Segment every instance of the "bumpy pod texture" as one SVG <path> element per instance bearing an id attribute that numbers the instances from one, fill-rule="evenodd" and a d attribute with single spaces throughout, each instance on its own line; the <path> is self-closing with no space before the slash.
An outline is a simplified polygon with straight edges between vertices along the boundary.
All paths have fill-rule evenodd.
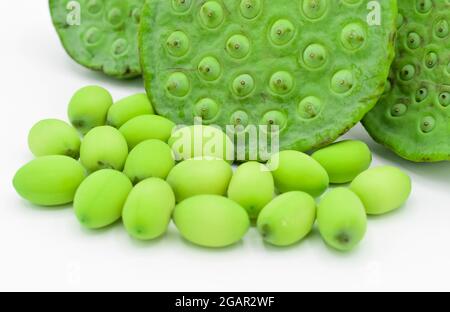
<path id="1" fill-rule="evenodd" d="M 400 14 L 398 22 L 399 29 L 397 43 L 397 56 L 392 67 L 388 87 L 384 95 L 377 106 L 366 116 L 363 122 L 366 128 L 374 139 L 390 148 L 402 157 L 417 162 L 428 162 L 450 160 L 450 36 L 449 32 L 450 16 L 450 0 L 415 0 L 413 1 L 400 1 L 399 6 Z"/>
<path id="2" fill-rule="evenodd" d="M 204 123 L 209 124 L 245 126 L 250 125 L 277 125 L 281 130 L 281 148 L 286 149 L 306 150 L 328 144 L 347 131 L 373 107 L 383 92 L 394 52 L 395 24 L 397 13 L 397 1 L 341 0 L 225 0 L 205 1 L 183 0 L 154 0 L 146 3 L 143 10 L 140 37 L 141 60 L 147 91 L 158 113 L 178 123 L 192 124 L 194 117 L 202 117 Z"/>
<path id="3" fill-rule="evenodd" d="M 62 43 L 68 54 L 78 63 L 91 69 L 102 71 L 108 75 L 120 78 L 131 78 L 140 75 L 141 71 L 139 62 L 137 33 L 141 15 L 141 10 L 145 0 L 79 0 L 75 1 L 67 0 L 49 0 L 50 10 L 53 22 Z"/>

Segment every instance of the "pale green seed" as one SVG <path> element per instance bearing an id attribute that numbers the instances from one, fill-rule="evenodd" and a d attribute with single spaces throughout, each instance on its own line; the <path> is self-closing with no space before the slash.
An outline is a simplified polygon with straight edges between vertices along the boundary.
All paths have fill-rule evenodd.
<path id="1" fill-rule="evenodd" d="M 125 98 L 115 103 L 109 110 L 107 117 L 107 123 L 114 127 L 119 128 L 127 122 L 132 119 L 139 116 L 144 115 L 154 115 L 154 110 L 150 101 L 145 93 L 140 93 Z"/>

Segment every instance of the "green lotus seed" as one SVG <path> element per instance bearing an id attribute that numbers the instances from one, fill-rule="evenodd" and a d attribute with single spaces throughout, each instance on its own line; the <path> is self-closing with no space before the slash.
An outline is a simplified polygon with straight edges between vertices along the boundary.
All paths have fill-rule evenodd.
<path id="1" fill-rule="evenodd" d="M 108 112 L 107 119 L 107 124 L 112 126 L 116 128 L 120 128 L 122 126 L 127 122 L 132 119 L 139 116 L 146 115 L 153 115 L 154 111 L 152 105 L 149 100 L 146 94 L 140 93 L 125 98 L 119 101 L 112 105 Z"/>
<path id="2" fill-rule="evenodd" d="M 219 104 L 215 101 L 209 98 L 202 98 L 195 106 L 195 115 L 193 116 L 201 118 L 204 122 L 209 122 L 211 121 L 216 117 L 219 112 L 220 108 Z"/>
<path id="3" fill-rule="evenodd" d="M 447 21 L 443 19 L 444 20 L 440 20 L 435 26 L 435 32 L 436 36 L 442 39 L 447 37 L 449 33 L 449 25 Z"/>
<path id="4" fill-rule="evenodd" d="M 444 92 L 439 95 L 439 103 L 444 107 L 448 107 L 450 104 L 450 92 Z"/>
<path id="5" fill-rule="evenodd" d="M 228 190 L 228 197 L 246 209 L 251 219 L 257 219 L 260 212 L 273 198 L 275 191 L 274 181 L 270 172 L 266 166 L 257 162 L 247 162 L 238 167 L 230 182 Z"/>
<path id="6" fill-rule="evenodd" d="M 278 45 L 282 45 L 286 44 L 290 41 L 291 41 L 295 34 L 295 26 L 290 21 L 285 19 L 281 19 L 281 20 L 276 21 L 273 25 L 270 32 L 270 38 L 274 44 Z"/>
<path id="7" fill-rule="evenodd" d="M 128 177 L 121 172 L 109 169 L 105 169 L 96 172 L 86 178 L 77 190 L 74 201 L 74 208 L 75 214 L 81 224 L 88 229 L 97 229 L 105 227 L 114 223 L 120 219 L 124 205 L 129 194 L 132 189 L 132 185 Z"/>
<path id="8" fill-rule="evenodd" d="M 222 159 L 230 162 L 231 164 L 234 160 L 234 145 L 230 138 L 220 129 L 210 126 L 194 125 L 196 126 L 184 127 L 173 132 L 173 133 L 169 140 L 169 144 L 174 152 L 177 160 L 184 160 L 193 158 L 216 159 Z"/>
<path id="9" fill-rule="evenodd" d="M 438 63 L 438 57 L 437 53 L 433 52 L 429 52 L 425 57 L 425 65 L 430 69 L 434 68 Z"/>
<path id="10" fill-rule="evenodd" d="M 433 6 L 433 4 L 432 0 L 417 0 L 416 3 L 416 7 L 417 11 L 424 14 L 430 12 Z"/>
<path id="11" fill-rule="evenodd" d="M 95 15 L 101 12 L 103 7 L 102 6 L 101 2 L 98 0 L 89 0 L 87 4 L 88 12 L 93 15 Z"/>
<path id="12" fill-rule="evenodd" d="M 174 128 L 175 124 L 169 120 L 163 117 L 155 115 L 144 115 L 133 118 L 120 127 L 120 131 L 125 138 L 128 144 L 130 150 L 137 146 L 141 142 L 151 139 L 156 139 L 165 142 L 169 139 Z"/>
<path id="13" fill-rule="evenodd" d="M 164 142 L 157 140 L 148 140 L 139 144 L 131 151 L 125 164 L 124 172 L 134 184 L 136 184 L 148 178 L 154 177 L 157 178 L 165 179 L 175 165 L 175 160 L 171 148 Z"/>
<path id="14" fill-rule="evenodd" d="M 28 135 L 28 144 L 31 151 L 36 157 L 52 155 L 65 155 L 77 159 L 79 158 L 79 154 L 81 142 L 78 132 L 72 127 L 66 123 L 62 121 L 54 119 L 47 119 L 39 122 L 33 126 Z"/>
<path id="15" fill-rule="evenodd" d="M 270 79 L 270 87 L 273 92 L 282 95 L 289 93 L 293 88 L 294 86 L 294 81 L 292 76 L 290 73 L 283 71 L 282 71 L 274 73 Z"/>
<path id="16" fill-rule="evenodd" d="M 416 102 L 421 102 L 425 100 L 428 96 L 428 89 L 424 87 L 422 88 L 420 88 L 416 93 Z"/>
<path id="17" fill-rule="evenodd" d="M 95 128 L 89 132 L 81 143 L 80 154 L 80 160 L 83 165 L 90 173 L 101 169 L 109 169 L 122 170 L 128 155 L 128 148 L 126 140 L 118 130 L 109 126 L 104 126 Z"/>
<path id="18" fill-rule="evenodd" d="M 367 214 L 372 215 L 379 215 L 388 213 L 399 208 L 405 204 L 411 193 L 411 181 L 410 177 L 398 168 L 387 166 L 371 168 L 359 175 L 352 183 L 350 187 L 352 191 L 356 193 L 363 203 Z"/>
<path id="19" fill-rule="evenodd" d="M 186 96 L 189 92 L 190 86 L 189 78 L 183 73 L 178 72 L 170 75 L 169 79 L 167 81 L 166 86 L 166 90 L 173 96 L 178 97 L 182 97 Z"/>
<path id="20" fill-rule="evenodd" d="M 175 11 L 179 13 L 183 13 L 188 11 L 190 9 L 192 2 L 192 0 L 172 0 L 172 6 L 174 10 Z"/>
<path id="21" fill-rule="evenodd" d="M 346 93 L 352 89 L 354 85 L 354 78 L 353 73 L 349 70 L 341 70 L 334 75 L 332 79 L 331 86 L 332 90 L 340 94 Z"/>
<path id="22" fill-rule="evenodd" d="M 187 240 L 202 247 L 220 248 L 235 244 L 242 239 L 247 232 L 250 226 L 250 222 L 246 211 L 236 203 L 224 197 L 213 195 L 200 195 L 188 199 L 176 206 L 173 217 L 175 223 L 182 236 Z"/>
<path id="23" fill-rule="evenodd" d="M 222 70 L 221 66 L 218 60 L 214 57 L 209 56 L 204 58 L 199 62 L 198 69 L 199 74 L 204 80 L 209 81 L 215 81 L 221 76 Z"/>
<path id="24" fill-rule="evenodd" d="M 245 57 L 249 54 L 250 50 L 250 44 L 249 40 L 246 36 L 242 35 L 234 35 L 227 41 L 226 48 L 226 49 L 230 56 L 237 59 L 241 59 Z"/>
<path id="25" fill-rule="evenodd" d="M 327 0 L 303 0 L 302 7 L 303 12 L 306 16 L 307 17 L 311 19 L 318 19 L 323 16 L 326 12 L 328 5 Z"/>
<path id="26" fill-rule="evenodd" d="M 96 86 L 87 86 L 77 91 L 72 98 L 69 104 L 68 111 L 69 119 L 74 127 L 80 131 L 84 135 L 92 129 L 96 127 L 105 125 L 108 111 L 113 103 L 112 97 L 106 89 Z"/>
<path id="27" fill-rule="evenodd" d="M 344 183 L 348 183 L 352 181 L 361 173 L 369 168 L 372 161 L 372 155 L 370 150 L 365 142 L 348 140 L 336 143 L 315 152 L 312 156 L 327 172 L 331 183 L 341 184 Z"/>
<path id="28" fill-rule="evenodd" d="M 84 42 L 87 46 L 91 46 L 92 47 L 98 45 L 101 41 L 103 37 L 103 33 L 96 27 L 91 27 L 85 32 L 84 37 Z"/>
<path id="29" fill-rule="evenodd" d="M 169 185 L 163 180 L 156 178 L 151 178 L 143 181 L 136 185 L 129 195 L 123 208 L 122 217 L 124 225 L 127 231 L 133 238 L 141 240 L 151 240 L 162 236 L 167 230 L 175 205 L 175 197 Z"/>
<path id="30" fill-rule="evenodd" d="M 263 5 L 261 0 L 241 0 L 240 7 L 241 12 L 242 16 L 248 19 L 253 19 L 257 17 L 262 10 Z"/>
<path id="31" fill-rule="evenodd" d="M 362 47 L 365 42 L 367 36 L 365 30 L 360 24 L 356 23 L 351 23 L 344 27 L 341 34 L 341 41 L 343 45 L 346 49 L 352 50 L 356 50 Z"/>
<path id="32" fill-rule="evenodd" d="M 318 227 L 321 235 L 325 242 L 330 246 L 341 251 L 349 251 L 356 247 L 364 238 L 367 228 L 367 218 L 363 204 L 356 194 L 345 188 L 336 188 L 324 195 L 318 207 L 317 216 Z"/>
<path id="33" fill-rule="evenodd" d="M 241 127 L 245 128 L 248 125 L 249 121 L 249 117 L 247 113 L 243 111 L 237 111 L 233 113 L 230 120 L 231 125 L 233 125 L 236 127 Z"/>
<path id="34" fill-rule="evenodd" d="M 436 121 L 433 117 L 429 116 L 427 116 L 422 119 L 420 123 L 420 128 L 423 133 L 428 133 L 434 130 L 436 126 Z"/>
<path id="35" fill-rule="evenodd" d="M 277 197 L 266 206 L 262 210 L 258 218 L 257 223 L 258 230 L 266 242 L 276 246 L 287 246 L 292 245 L 302 240 L 305 236 L 311 232 L 316 216 L 316 204 L 314 199 L 308 194 L 301 192 L 288 192 Z"/>
<path id="36" fill-rule="evenodd" d="M 311 96 L 306 98 L 301 101 L 298 108 L 298 112 L 301 118 L 308 120 L 309 119 L 313 119 L 319 115 L 322 109 L 323 104 L 321 100 L 316 97 Z"/>
<path id="37" fill-rule="evenodd" d="M 217 27 L 223 22 L 224 18 L 224 11 L 221 5 L 216 1 L 206 1 L 200 9 L 200 16 L 201 20 L 206 27 L 211 28 L 215 28 Z"/>
<path id="38" fill-rule="evenodd" d="M 400 103 L 395 105 L 394 105 L 391 110 L 391 115 L 394 117 L 400 117 L 404 115 L 405 115 L 408 110 L 408 107 L 404 104 Z"/>
<path id="39" fill-rule="evenodd" d="M 281 131 L 286 127 L 287 123 L 287 119 L 285 115 L 281 112 L 277 111 L 268 111 L 263 117 L 260 123 L 262 125 L 263 125 L 267 126 L 267 131 L 273 133 L 280 131 Z"/>
<path id="40" fill-rule="evenodd" d="M 243 74 L 235 78 L 232 85 L 232 90 L 234 94 L 240 97 L 244 97 L 250 94 L 255 88 L 255 82 L 252 76 L 251 76 L 247 74 Z"/>
<path id="41" fill-rule="evenodd" d="M 303 153 L 295 151 L 283 151 L 272 156 L 268 163 L 268 166 L 272 171 L 276 187 L 280 193 L 284 193 L 292 191 L 303 191 L 315 197 L 321 196 L 329 186 L 329 178 L 325 169 L 315 160 L 309 156 Z"/>
<path id="42" fill-rule="evenodd" d="M 64 205 L 72 202 L 77 189 L 85 177 L 85 171 L 81 164 L 72 158 L 66 156 L 56 155 L 40 157 L 30 162 L 18 170 L 13 180 L 13 185 L 18 194 L 26 200 L 34 204 L 42 206 L 55 206 Z"/>
<path id="43" fill-rule="evenodd" d="M 416 73 L 416 70 L 414 66 L 409 64 L 410 65 L 405 65 L 400 72 L 400 78 L 405 81 L 409 81 L 413 79 Z"/>
<path id="44" fill-rule="evenodd" d="M 168 38 L 166 42 L 166 46 L 169 53 L 173 56 L 175 56 L 180 57 L 184 55 L 188 52 L 190 47 L 190 43 L 189 39 L 185 33 L 181 31 L 176 31 L 171 34 Z"/>
<path id="45" fill-rule="evenodd" d="M 407 44 L 410 49 L 415 49 L 419 48 L 422 42 L 420 35 L 414 32 L 408 33 Z"/>
<path id="46" fill-rule="evenodd" d="M 199 195 L 211 194 L 212 195 L 225 195 L 227 191 L 233 172 L 232 167 L 226 161 L 218 159 L 214 160 L 194 159 L 190 159 L 180 163 L 173 168 L 167 177 L 167 181 L 171 186 L 174 191 L 177 201 L 180 202 L 187 198 Z"/>
<path id="47" fill-rule="evenodd" d="M 113 8 L 108 12 L 107 17 L 108 22 L 113 26 L 117 28 L 117 27 L 121 26 L 124 22 L 123 14 L 121 9 L 116 7 L 114 8 Z"/>
<path id="48" fill-rule="evenodd" d="M 311 45 L 307 47 L 304 51 L 303 56 L 303 60 L 305 64 L 309 67 L 314 69 L 322 67 L 326 62 L 328 57 L 326 49 L 322 45 L 318 44 L 311 44 Z"/>

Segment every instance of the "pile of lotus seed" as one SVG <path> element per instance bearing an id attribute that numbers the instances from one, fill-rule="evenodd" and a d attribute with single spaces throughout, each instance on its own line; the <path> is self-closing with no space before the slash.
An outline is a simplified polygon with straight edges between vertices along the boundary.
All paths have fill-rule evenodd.
<path id="1" fill-rule="evenodd" d="M 367 215 L 379 215 L 388 213 L 403 206 L 411 193 L 411 181 L 408 175 L 396 168 L 387 166 L 369 169 L 372 161 L 371 152 L 364 142 L 348 140 L 336 143 L 315 152 L 311 156 L 294 150 L 280 151 L 265 164 L 252 161 L 240 164 L 234 171 L 227 150 L 207 154 L 205 149 L 179 148 L 191 145 L 196 136 L 201 136 L 203 144 L 210 144 L 209 140 L 217 140 L 218 145 L 227 146 L 230 140 L 226 134 L 214 127 L 198 125 L 179 128 L 171 121 L 155 114 L 150 102 L 145 94 L 136 94 L 114 103 L 111 94 L 102 87 L 88 86 L 76 91 L 69 104 L 68 115 L 72 125 L 60 120 L 49 119 L 38 122 L 29 133 L 29 148 L 36 158 L 18 170 L 13 181 L 16 191 L 25 199 L 39 206 L 59 206 L 73 203 L 76 217 L 83 226 L 92 230 L 107 227 L 122 219 L 125 228 L 131 237 L 140 240 L 152 240 L 165 234 L 172 219 L 181 234 L 187 241 L 200 246 L 218 248 L 233 245 L 242 239 L 252 224 L 256 224 L 258 230 L 267 243 L 277 246 L 288 246 L 300 242 L 311 232 L 316 223 L 323 240 L 331 247 L 341 251 L 350 251 L 364 239 L 367 226 Z M 336 186 L 326 192 L 331 184 Z"/>

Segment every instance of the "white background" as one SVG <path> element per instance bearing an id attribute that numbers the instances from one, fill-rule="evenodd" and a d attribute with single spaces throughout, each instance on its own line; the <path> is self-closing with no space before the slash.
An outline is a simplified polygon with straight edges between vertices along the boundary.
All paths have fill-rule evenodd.
<path id="1" fill-rule="evenodd" d="M 86 70 L 70 60 L 61 47 L 50 21 L 47 1 L 0 1 L 0 120 L 1 149 L 0 190 L 0 290 L 136 290 L 159 291 L 244 291 L 415 290 L 450 290 L 450 163 L 432 164 L 413 164 L 402 160 L 372 141 L 358 125 L 348 136 L 368 142 L 375 153 L 374 165 L 387 164 L 400 166 L 410 174 L 414 183 L 414 190 L 410 202 L 402 209 L 387 216 L 370 219 L 367 237 L 361 246 L 352 253 L 342 254 L 326 248 L 316 231 L 302 243 L 287 249 L 280 249 L 266 246 L 253 228 L 241 244 L 225 250 L 207 250 L 195 247 L 183 241 L 172 226 L 164 238 L 153 242 L 143 243 L 131 240 L 120 224 L 102 231 L 92 232 L 84 230 L 79 226 L 70 207 L 55 209 L 36 208 L 20 199 L 10 184 L 16 169 L 33 158 L 27 148 L 27 132 L 33 124 L 43 118 L 66 118 L 66 106 L 72 94 L 77 88 L 90 84 L 99 84 L 109 89 L 116 99 L 143 90 L 141 80 L 120 82 Z"/>

